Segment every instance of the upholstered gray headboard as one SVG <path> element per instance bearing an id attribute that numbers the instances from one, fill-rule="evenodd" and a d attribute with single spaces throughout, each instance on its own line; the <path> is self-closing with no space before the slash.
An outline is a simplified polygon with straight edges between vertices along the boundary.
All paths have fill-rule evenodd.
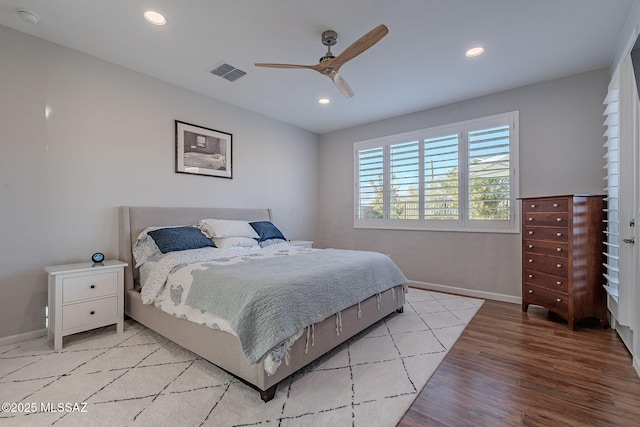
<path id="1" fill-rule="evenodd" d="M 135 280 L 139 277 L 132 254 L 132 244 L 146 227 L 159 226 L 196 225 L 199 220 L 209 218 L 254 221 L 272 221 L 271 209 L 215 208 L 191 207 L 142 207 L 120 206 L 119 211 L 119 259 L 129 264 L 125 269 L 125 291 L 133 289 Z"/>

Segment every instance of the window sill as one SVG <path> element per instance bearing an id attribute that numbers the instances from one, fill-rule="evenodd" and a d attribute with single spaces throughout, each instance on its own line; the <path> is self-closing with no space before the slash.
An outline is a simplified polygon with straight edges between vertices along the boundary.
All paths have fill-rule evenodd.
<path id="1" fill-rule="evenodd" d="M 512 234 L 520 234 L 520 229 L 506 229 L 484 228 L 430 228 L 406 226 L 407 227 L 393 226 L 395 227 L 386 226 L 364 225 L 354 225 L 354 229 L 363 229 L 382 230 L 395 231 L 393 230 L 402 231 L 413 231 L 436 232 L 451 232 L 474 233 Z"/>

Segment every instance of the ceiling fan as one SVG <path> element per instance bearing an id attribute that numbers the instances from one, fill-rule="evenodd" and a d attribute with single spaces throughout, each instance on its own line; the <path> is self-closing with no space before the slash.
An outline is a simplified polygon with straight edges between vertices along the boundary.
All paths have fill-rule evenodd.
<path id="1" fill-rule="evenodd" d="M 354 96 L 354 92 L 338 71 L 342 65 L 359 55 L 371 47 L 384 37 L 388 32 L 388 28 L 383 24 L 381 24 L 358 39 L 336 57 L 331 51 L 331 46 L 335 45 L 337 41 L 337 33 L 332 30 L 327 30 L 322 33 L 322 44 L 328 47 L 326 54 L 319 59 L 319 64 L 315 65 L 282 64 L 270 63 L 257 63 L 254 65 L 260 67 L 283 68 L 298 68 L 315 70 L 329 77 L 344 96 L 349 98 Z"/>

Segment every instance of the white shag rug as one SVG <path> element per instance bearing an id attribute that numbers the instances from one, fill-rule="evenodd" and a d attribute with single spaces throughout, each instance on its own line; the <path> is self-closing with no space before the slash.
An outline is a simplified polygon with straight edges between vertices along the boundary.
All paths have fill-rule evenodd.
<path id="1" fill-rule="evenodd" d="M 9 403 L 0 410 L 0 426 L 252 426 L 256 425 L 285 426 L 395 426 L 402 417 L 482 304 L 483 300 L 410 288 L 403 314 L 393 314 L 355 337 L 279 384 L 275 398 L 266 404 L 261 400 L 258 392 L 210 363 L 131 320 L 126 322 L 124 334 L 116 335 L 114 326 L 65 337 L 63 349 L 56 353 L 45 337 L 0 347 L 0 401 Z"/>

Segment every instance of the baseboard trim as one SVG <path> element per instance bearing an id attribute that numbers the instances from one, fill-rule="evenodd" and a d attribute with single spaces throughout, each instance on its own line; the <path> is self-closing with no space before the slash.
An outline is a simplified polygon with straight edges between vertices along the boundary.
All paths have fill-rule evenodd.
<path id="1" fill-rule="evenodd" d="M 0 346 L 12 344 L 19 342 L 24 341 L 35 338 L 39 338 L 47 335 L 47 329 L 43 329 L 24 333 L 10 336 L 6 337 L 0 338 Z"/>
<path id="2" fill-rule="evenodd" d="M 636 356 L 633 359 L 633 365 L 639 377 L 640 377 L 640 358 Z"/>
<path id="3" fill-rule="evenodd" d="M 415 281 L 410 281 L 409 286 L 427 290 L 430 290 L 460 295 L 478 298 L 493 300 L 518 304 L 522 304 L 522 298 L 514 296 L 489 292 L 474 290 L 443 285 L 423 282 Z"/>

